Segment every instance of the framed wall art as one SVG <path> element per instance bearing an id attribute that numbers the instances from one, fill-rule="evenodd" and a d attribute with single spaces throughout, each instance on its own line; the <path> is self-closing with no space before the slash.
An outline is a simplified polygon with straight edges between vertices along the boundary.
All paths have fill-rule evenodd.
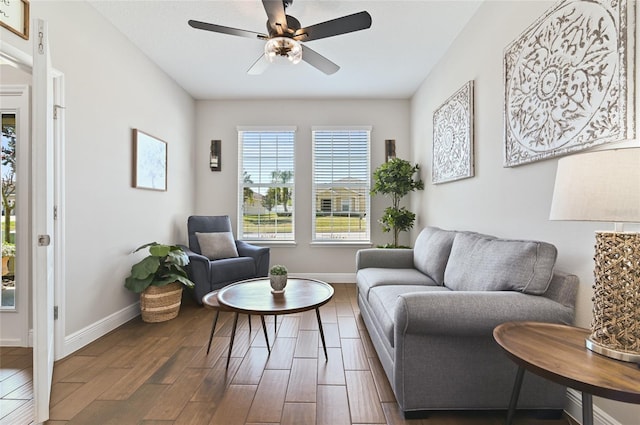
<path id="1" fill-rule="evenodd" d="M 567 154 L 602 144 L 633 138 L 635 134 L 633 97 L 635 68 L 634 49 L 635 13 L 628 0 L 615 1 L 603 0 L 563 0 L 550 9 L 504 50 L 505 97 L 504 102 L 504 165 L 510 167 Z"/>
<path id="2" fill-rule="evenodd" d="M 28 0 L 0 0 L 0 26 L 5 28 L 24 39 L 29 40 L 29 17 L 30 5 Z"/>
<path id="3" fill-rule="evenodd" d="M 433 119 L 433 144 L 432 167 L 432 180 L 434 184 L 443 183 L 473 177 L 474 173 L 473 136 L 473 81 L 469 81 L 457 91 L 434 112 Z"/>
<path id="4" fill-rule="evenodd" d="M 141 131 L 133 128 L 133 187 L 137 188 L 163 191 L 167 191 L 167 143 L 155 137 Z"/>

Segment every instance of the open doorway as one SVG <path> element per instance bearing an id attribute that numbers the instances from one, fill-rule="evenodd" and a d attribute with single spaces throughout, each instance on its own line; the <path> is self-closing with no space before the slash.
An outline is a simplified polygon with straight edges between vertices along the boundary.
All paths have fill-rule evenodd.
<path id="1" fill-rule="evenodd" d="M 1 235 L 3 260 L 2 279 L 2 290 L 0 294 L 0 381 L 2 388 L 0 398 L 4 407 L 1 420 L 16 418 L 28 418 L 33 411 L 33 355 L 31 335 L 29 331 L 32 327 L 31 315 L 30 258 L 28 240 L 31 226 L 29 214 L 30 134 L 30 96 L 31 74 L 7 64 L 0 64 L 0 115 L 2 127 L 2 158 L 0 165 L 2 184 L 1 188 L 2 202 Z"/>
<path id="2" fill-rule="evenodd" d="M 29 256 L 29 230 L 31 226 L 29 213 L 30 135 L 30 75 L 19 70 L 5 69 L 7 65 L 0 65 L 2 69 L 0 81 L 0 115 L 2 127 L 2 158 L 0 162 L 2 207 L 0 236 L 2 244 L 2 289 L 0 293 L 0 347 L 15 346 L 23 347 L 32 346 L 29 331 L 32 325 L 30 318 L 31 293 L 29 273 L 30 263 Z M 7 85 L 7 81 L 26 83 Z"/>

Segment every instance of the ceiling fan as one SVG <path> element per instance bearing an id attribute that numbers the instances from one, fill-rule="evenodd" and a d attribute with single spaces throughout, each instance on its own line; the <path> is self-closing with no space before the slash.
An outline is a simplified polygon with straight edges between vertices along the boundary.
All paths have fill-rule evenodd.
<path id="1" fill-rule="evenodd" d="M 328 75 L 332 74 L 338 71 L 340 67 L 328 59 L 301 43 L 339 35 L 370 28 L 372 20 L 370 14 L 364 11 L 320 23 L 303 28 L 297 19 L 285 13 L 285 9 L 292 4 L 293 0 L 261 0 L 268 17 L 267 24 L 267 34 L 233 28 L 189 19 L 188 24 L 193 28 L 225 34 L 265 40 L 265 54 L 259 57 L 247 72 L 251 74 L 261 74 L 272 61 L 278 56 L 288 58 L 292 63 L 297 63 L 303 60 Z"/>

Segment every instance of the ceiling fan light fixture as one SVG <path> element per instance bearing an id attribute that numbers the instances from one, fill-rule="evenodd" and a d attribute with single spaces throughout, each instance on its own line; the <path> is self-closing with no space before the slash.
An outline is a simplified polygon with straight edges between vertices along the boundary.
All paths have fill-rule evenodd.
<path id="1" fill-rule="evenodd" d="M 265 45 L 265 56 L 270 62 L 274 62 L 277 56 L 285 57 L 294 64 L 296 64 L 300 62 L 302 58 L 302 45 L 297 41 L 287 37 L 275 37 L 268 40 Z"/>

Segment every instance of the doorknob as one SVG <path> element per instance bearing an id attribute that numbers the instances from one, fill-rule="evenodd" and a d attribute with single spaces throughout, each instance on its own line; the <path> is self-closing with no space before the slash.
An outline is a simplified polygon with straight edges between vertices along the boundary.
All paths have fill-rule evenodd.
<path id="1" fill-rule="evenodd" d="M 50 244 L 50 236 L 48 235 L 38 235 L 38 246 L 49 246 Z"/>

